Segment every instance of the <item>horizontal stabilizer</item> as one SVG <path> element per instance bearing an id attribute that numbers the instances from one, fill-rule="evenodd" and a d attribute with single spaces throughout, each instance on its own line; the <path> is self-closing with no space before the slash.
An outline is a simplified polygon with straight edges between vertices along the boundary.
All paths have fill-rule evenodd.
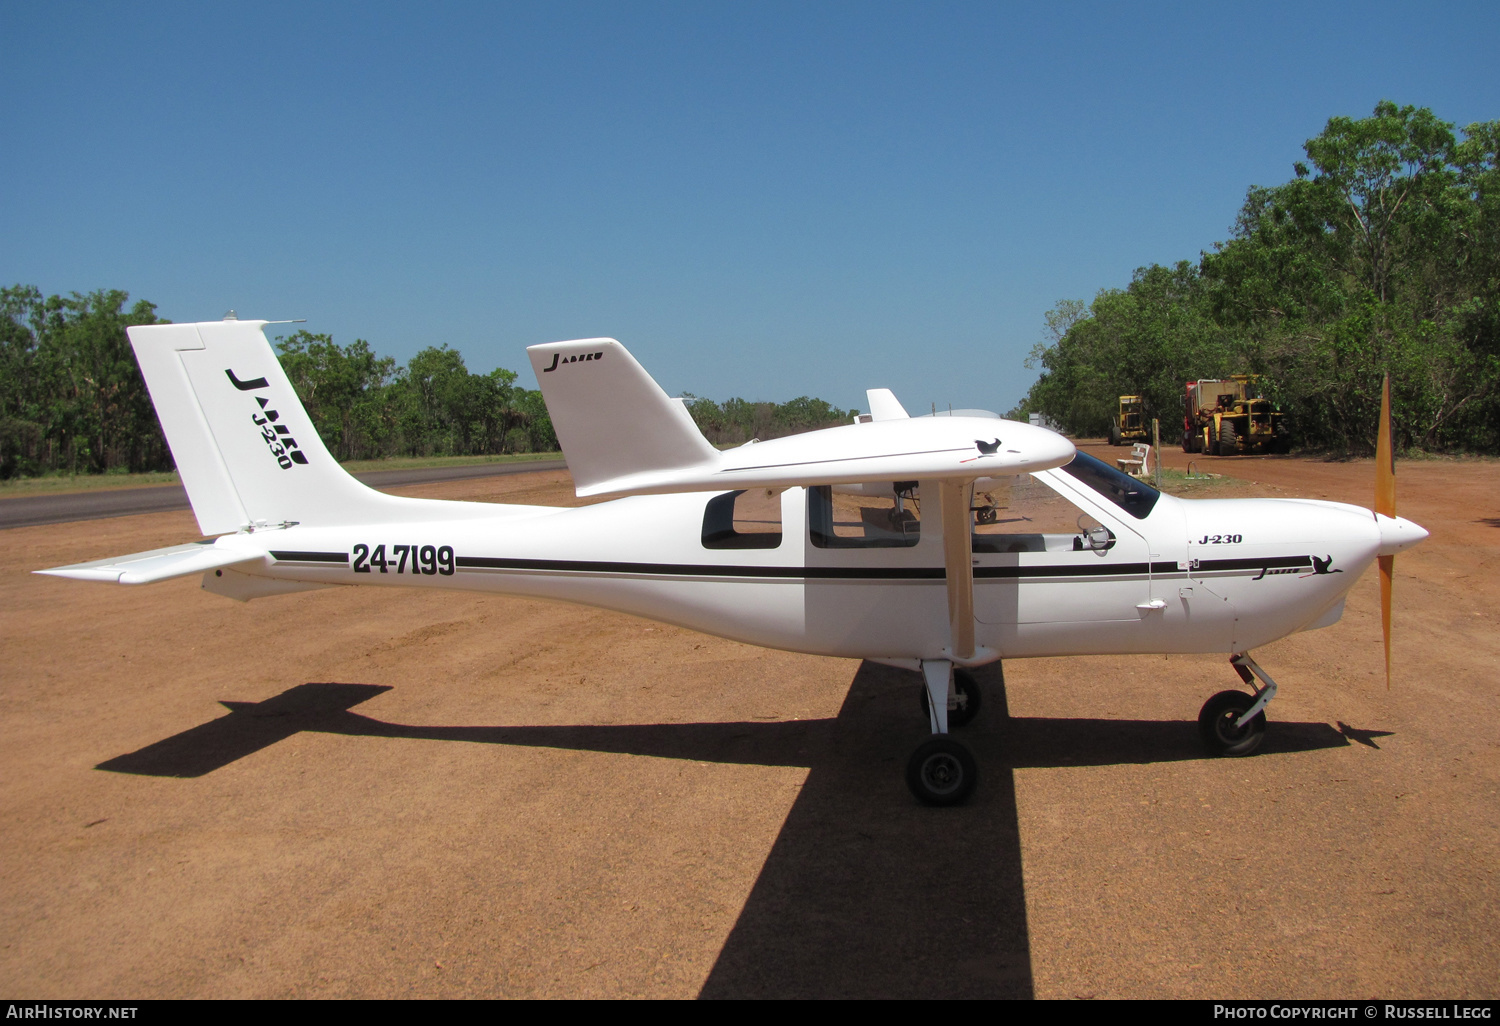
<path id="1" fill-rule="evenodd" d="M 101 560 L 36 571 L 36 573 L 80 580 L 112 582 L 124 584 L 145 584 L 262 559 L 264 552 L 239 550 L 217 547 L 213 541 L 201 541 Z"/>

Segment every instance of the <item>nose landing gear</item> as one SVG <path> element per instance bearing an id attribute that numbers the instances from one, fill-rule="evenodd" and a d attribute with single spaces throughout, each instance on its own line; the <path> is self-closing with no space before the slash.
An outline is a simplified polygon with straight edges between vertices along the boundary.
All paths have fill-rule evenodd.
<path id="1" fill-rule="evenodd" d="M 1266 727 L 1265 707 L 1275 695 L 1277 688 L 1275 681 L 1247 653 L 1238 653 L 1230 660 L 1241 679 L 1255 691 L 1249 695 L 1239 691 L 1225 691 L 1215 694 L 1205 703 L 1198 717 L 1200 735 L 1206 747 L 1212 755 L 1236 757 L 1251 755 L 1259 748 L 1264 738 Z M 1264 683 L 1264 687 L 1256 688 L 1256 677 Z"/>

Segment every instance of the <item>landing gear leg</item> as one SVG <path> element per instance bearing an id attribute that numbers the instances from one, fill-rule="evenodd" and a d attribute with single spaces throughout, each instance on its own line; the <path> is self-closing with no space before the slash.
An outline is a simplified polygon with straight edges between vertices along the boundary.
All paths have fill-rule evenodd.
<path id="1" fill-rule="evenodd" d="M 908 761 L 906 777 L 909 788 L 919 801 L 932 806 L 948 806 L 960 804 L 970 795 L 977 781 L 977 766 L 966 747 L 947 736 L 949 721 L 949 696 L 953 686 L 953 665 L 945 659 L 922 662 L 926 693 L 926 705 L 933 736 L 917 748 Z"/>
<path id="2" fill-rule="evenodd" d="M 947 713 L 947 722 L 950 729 L 962 728 L 974 719 L 981 707 L 981 692 L 975 678 L 965 670 L 956 668 L 952 672 Z M 921 692 L 921 704 L 923 715 L 931 721 L 931 701 L 928 688 L 924 682 Z"/>
<path id="3" fill-rule="evenodd" d="M 1212 754 L 1226 756 L 1245 756 L 1256 752 L 1263 740 L 1266 727 L 1265 707 L 1276 694 L 1277 683 L 1246 652 L 1232 656 L 1231 662 L 1240 678 L 1255 691 L 1251 696 L 1239 691 L 1220 692 L 1209 699 L 1199 713 L 1199 729 L 1205 745 Z M 1258 677 L 1265 686 L 1257 688 L 1255 682 Z"/>
<path id="4" fill-rule="evenodd" d="M 926 704 L 932 733 L 936 735 L 944 735 L 948 733 L 949 697 L 952 690 L 953 667 L 951 662 L 944 660 L 922 661 L 922 668 L 927 698 Z"/>

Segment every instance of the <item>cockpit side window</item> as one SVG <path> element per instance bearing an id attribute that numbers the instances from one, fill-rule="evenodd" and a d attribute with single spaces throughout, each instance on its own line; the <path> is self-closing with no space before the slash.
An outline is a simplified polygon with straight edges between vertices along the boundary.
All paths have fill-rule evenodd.
<path id="1" fill-rule="evenodd" d="M 992 480 L 973 496 L 975 523 L 972 533 L 972 551 L 976 554 L 1066 552 L 1088 549 L 1097 552 L 1106 551 L 1114 546 L 1114 534 L 1046 481 L 1027 474 Z"/>
<path id="2" fill-rule="evenodd" d="M 1161 495 L 1156 489 L 1080 450 L 1071 462 L 1059 468 L 1137 519 L 1146 519 Z"/>
<path id="3" fill-rule="evenodd" d="M 706 505 L 702 533 L 702 545 L 708 549 L 773 549 L 780 546 L 783 536 L 781 522 L 781 491 L 761 488 L 723 493 L 712 498 Z"/>

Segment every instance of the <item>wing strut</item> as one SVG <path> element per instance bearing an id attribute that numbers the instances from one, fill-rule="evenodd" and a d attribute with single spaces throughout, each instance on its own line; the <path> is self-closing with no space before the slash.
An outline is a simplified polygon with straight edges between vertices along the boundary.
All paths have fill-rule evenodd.
<path id="1" fill-rule="evenodd" d="M 960 660 L 972 659 L 975 654 L 974 599 L 970 498 L 973 481 L 947 479 L 938 482 L 939 491 L 952 651 L 953 657 Z"/>

